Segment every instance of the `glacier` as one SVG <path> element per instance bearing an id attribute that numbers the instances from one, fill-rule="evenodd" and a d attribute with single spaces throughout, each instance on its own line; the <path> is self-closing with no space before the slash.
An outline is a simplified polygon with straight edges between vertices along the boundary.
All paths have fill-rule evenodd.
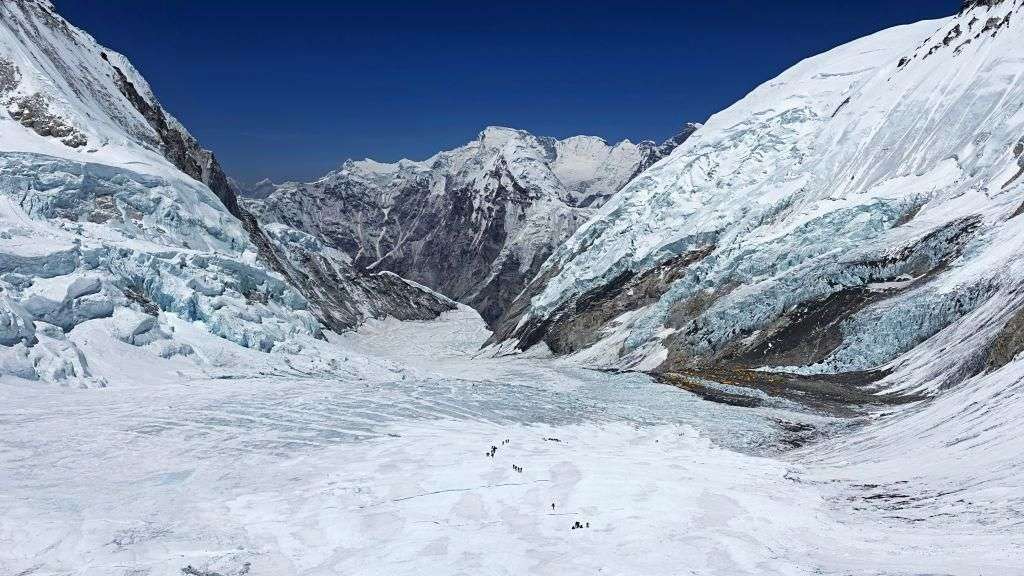
<path id="1" fill-rule="evenodd" d="M 928 404 L 898 407 L 858 421 L 813 414 L 791 405 L 739 408 L 706 401 L 636 374 L 601 373 L 547 358 L 481 357 L 476 350 L 489 331 L 477 314 L 464 306 L 430 322 L 368 321 L 359 331 L 315 342 L 291 356 L 265 355 L 180 324 L 212 361 L 199 368 L 177 356 L 159 362 L 168 367 L 129 384 L 95 390 L 31 388 L 0 380 L 0 485 L 0 568 L 4 573 L 159 574 L 456 574 L 465 572 L 559 574 L 626 573 L 663 574 L 944 574 L 1011 573 L 1024 562 L 1021 442 L 1014 428 L 1022 409 L 1022 362 Z M 103 340 L 104 331 L 77 332 L 98 370 L 152 372 L 152 362 L 128 344 Z"/>
<path id="2" fill-rule="evenodd" d="M 554 253 L 498 326 L 493 342 L 527 348 L 542 341 L 564 353 L 584 354 L 597 365 L 671 370 L 723 365 L 800 374 L 835 374 L 872 371 L 889 375 L 882 386 L 935 389 L 954 384 L 977 359 L 965 357 L 943 382 L 922 383 L 901 367 L 905 355 L 983 311 L 987 302 L 1013 302 L 1020 288 L 1019 213 L 1024 201 L 1019 181 L 1024 96 L 1020 82 L 1021 37 L 1007 27 L 1021 9 L 1020 1 L 970 5 L 953 17 L 890 29 L 805 60 L 710 119 L 670 155 L 629 184 Z M 651 276 L 673 271 L 650 298 L 631 298 L 624 290 L 654 284 Z M 1006 314 L 977 335 L 981 355 L 1005 324 Z M 601 344 L 579 336 L 581 324 L 594 324 Z M 631 312 L 627 325 L 613 324 L 625 312 Z"/>
<path id="3" fill-rule="evenodd" d="M 672 142 L 610 144 L 592 137 L 548 139 L 505 128 L 486 128 L 476 141 L 423 162 L 350 161 L 316 183 L 242 186 L 163 108 L 132 64 L 60 17 L 50 0 L 0 2 L 0 575 L 59 575 L 597 574 L 961 575 L 1021 573 L 1024 566 L 1024 355 L 1024 288 L 1021 284 L 1024 149 L 1018 0 L 969 0 L 955 17 L 887 30 L 808 59 Z M 490 251 L 475 276 L 455 267 L 433 270 L 464 283 L 459 305 L 432 278 L 404 278 L 385 262 L 414 243 L 420 208 L 470 225 L 441 231 L 438 254 L 449 259 L 456 239 Z M 236 198 L 243 187 L 261 198 Z M 487 230 L 509 233 L 494 243 Z"/>

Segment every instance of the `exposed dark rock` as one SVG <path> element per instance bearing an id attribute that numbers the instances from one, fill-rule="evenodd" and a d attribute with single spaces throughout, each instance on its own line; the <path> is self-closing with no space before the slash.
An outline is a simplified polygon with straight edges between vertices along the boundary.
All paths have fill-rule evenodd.
<path id="1" fill-rule="evenodd" d="M 274 271 L 281 275 L 307 299 L 314 315 L 326 328 L 338 332 L 356 327 L 368 318 L 391 316 L 401 320 L 423 320 L 436 318 L 441 313 L 455 308 L 454 303 L 411 284 L 391 273 L 368 273 L 354 268 L 346 261 L 331 256 L 315 244 L 302 243 L 301 232 L 291 231 L 296 238 L 273 237 L 262 229 L 254 216 L 243 210 L 242 221 L 262 260 Z"/>
<path id="2" fill-rule="evenodd" d="M 517 348 L 525 350 L 542 341 L 556 354 L 567 354 L 587 347 L 600 340 L 602 327 L 615 318 L 653 303 L 693 264 L 700 261 L 713 251 L 713 245 L 682 254 L 640 274 L 625 271 L 608 283 L 587 292 L 568 302 L 543 320 L 528 320 L 524 325 L 518 326 L 518 318 L 512 315 L 494 334 L 488 343 L 494 343 L 510 338 L 519 339 Z M 529 300 L 525 294 L 521 298 L 524 302 Z"/>
<path id="3" fill-rule="evenodd" d="M 985 24 L 981 31 L 983 33 L 990 31 L 998 31 L 1004 24 L 1008 22 L 1009 15 L 1003 19 L 997 18 L 991 18 L 987 19 Z"/>
<path id="4" fill-rule="evenodd" d="M 986 368 L 990 371 L 996 370 L 1008 364 L 1024 350 L 1024 308 L 1020 308 L 1010 319 L 989 346 Z"/>
<path id="5" fill-rule="evenodd" d="M 833 293 L 823 300 L 802 304 L 779 320 L 780 328 L 772 331 L 772 337 L 763 339 L 752 348 L 741 353 L 734 359 L 738 363 L 748 365 L 795 365 L 814 364 L 823 360 L 842 345 L 843 339 L 841 328 L 843 321 L 870 304 L 883 298 L 882 294 L 862 288 L 852 288 Z"/>
<path id="6" fill-rule="evenodd" d="M 660 382 L 680 388 L 696 394 L 707 400 L 742 407 L 760 407 L 768 403 L 764 396 L 790 401 L 831 416 L 852 417 L 865 413 L 866 408 L 910 403 L 922 399 L 912 395 L 882 395 L 871 393 L 868 386 L 885 376 L 885 372 L 854 372 L 839 374 L 810 376 L 717 367 L 699 370 L 690 370 L 656 373 L 655 377 Z"/>
<path id="7" fill-rule="evenodd" d="M 119 67 L 112 64 L 109 58 L 103 57 L 111 66 L 119 89 L 156 132 L 163 155 L 187 175 L 209 186 L 232 215 L 241 220 L 262 261 L 282 276 L 305 297 L 318 320 L 328 329 L 338 331 L 353 329 L 369 317 L 391 316 L 405 320 L 434 318 L 442 312 L 454 308 L 453 304 L 393 276 L 367 273 L 353 268 L 351 264 L 305 248 L 300 244 L 289 244 L 282 238 L 272 239 L 259 224 L 256 217 L 238 203 L 235 186 L 231 184 L 213 153 L 202 148 L 196 140 L 170 120 L 160 105 L 145 98 Z M 263 295 L 256 292 L 245 295 L 252 302 L 260 302 Z"/>
<path id="8" fill-rule="evenodd" d="M 210 570 L 204 570 L 196 568 L 189 564 L 181 569 L 181 573 L 186 576 L 245 576 L 250 573 L 252 567 L 250 562 L 246 561 L 241 564 L 241 566 L 227 573 L 223 573 Z"/>
<path id="9" fill-rule="evenodd" d="M 474 189 L 462 186 L 449 187 L 441 196 L 431 194 L 430 183 L 423 179 L 413 179 L 396 186 L 385 207 L 377 203 L 381 191 L 368 188 L 365 183 L 344 179 L 333 186 L 304 185 L 285 198 L 274 197 L 271 202 L 288 202 L 287 208 L 271 204 L 275 219 L 293 227 L 304 230 L 352 256 L 355 267 L 370 272 L 387 270 L 432 288 L 450 297 L 476 307 L 486 319 L 499 312 L 504 301 L 519 292 L 524 281 L 516 255 L 511 253 L 501 264 L 496 262 L 508 237 L 507 222 L 523 219 L 525 210 L 535 198 L 503 173 L 504 165 L 498 164 L 489 176 L 496 185 L 482 194 Z"/>
<path id="10" fill-rule="evenodd" d="M 685 124 L 680 132 L 660 145 L 650 141 L 641 143 L 644 154 L 644 158 L 630 179 L 634 178 L 662 159 L 666 157 L 670 154 L 678 147 L 684 143 L 700 128 L 700 124 L 690 123 Z"/>
<path id="11" fill-rule="evenodd" d="M 844 343 L 843 326 L 848 319 L 871 305 L 896 296 L 931 281 L 957 257 L 982 223 L 980 217 L 968 217 L 948 224 L 926 235 L 917 241 L 876 261 L 850 262 L 837 271 L 844 279 L 834 281 L 834 290 L 779 312 L 775 318 L 757 327 L 722 335 L 723 341 L 711 344 L 696 335 L 702 326 L 702 315 L 737 286 L 727 283 L 699 292 L 692 297 L 675 302 L 668 312 L 665 326 L 676 331 L 664 341 L 669 357 L 658 370 L 662 372 L 723 367 L 734 369 L 815 364 L 826 359 Z M 641 274 L 628 271 L 563 304 L 546 316 L 521 319 L 531 300 L 558 271 L 553 267 L 532 282 L 513 304 L 498 324 L 488 344 L 514 340 L 518 349 L 525 350 L 544 341 L 555 354 L 572 353 L 596 343 L 611 321 L 625 313 L 655 303 L 691 266 L 712 254 L 714 247 L 685 253 Z M 850 277 L 860 277 L 863 284 L 848 285 Z M 895 225 L 906 224 L 903 217 Z"/>
<path id="12" fill-rule="evenodd" d="M 851 102 L 851 98 L 847 97 L 837 108 L 832 114 L 832 118 L 835 118 L 843 108 L 847 106 Z M 902 67 L 902 60 L 901 65 Z"/>
<path id="13" fill-rule="evenodd" d="M 949 31 L 945 37 L 942 42 L 944 46 L 948 46 L 954 41 L 962 35 L 961 28 L 958 23 L 954 28 Z"/>
<path id="14" fill-rule="evenodd" d="M 30 96 L 14 98 L 6 108 L 12 118 L 24 126 L 31 129 L 41 136 L 56 138 L 69 147 L 76 148 L 86 145 L 88 141 L 85 135 L 71 125 L 64 119 L 50 111 L 50 105 L 46 97 L 40 94 L 34 94 Z"/>
<path id="15" fill-rule="evenodd" d="M 1020 138 L 1014 146 L 1012 152 L 1015 157 L 1019 169 L 1007 182 L 1002 185 L 1002 189 L 1006 189 L 1019 179 L 1024 173 L 1024 138 Z"/>
<path id="16" fill-rule="evenodd" d="M 790 448 L 799 448 L 809 444 L 821 436 L 821 432 L 816 428 L 809 424 L 774 418 L 772 420 L 781 432 L 781 437 L 778 441 L 784 446 Z"/>
<path id="17" fill-rule="evenodd" d="M 804 302 L 783 313 L 754 334 L 745 330 L 737 333 L 710 353 L 694 350 L 689 343 L 690 332 L 683 330 L 665 340 L 669 351 L 668 359 L 658 370 L 675 371 L 694 368 L 727 367 L 738 369 L 765 366 L 787 366 L 810 365 L 823 361 L 843 344 L 845 336 L 842 328 L 846 320 L 867 307 L 928 283 L 946 269 L 947 265 L 961 253 L 963 247 L 982 223 L 980 218 L 974 217 L 955 221 L 927 235 L 916 242 L 879 261 L 851 263 L 851 268 L 866 280 L 864 285 L 839 287 L 833 292 L 817 299 Z M 871 289 L 869 283 L 890 283 L 903 279 L 887 289 Z M 692 318 L 698 318 L 703 309 L 700 302 L 685 302 L 695 308 Z M 712 301 L 721 295 L 707 295 Z M 680 322 L 672 327 L 684 328 Z"/>
<path id="18" fill-rule="evenodd" d="M 962 43 L 958 45 L 954 52 L 955 55 L 958 55 L 962 53 L 964 49 L 972 43 L 972 39 L 969 38 Z"/>
<path id="19" fill-rule="evenodd" d="M 242 214 L 234 191 L 213 153 L 200 147 L 199 143 L 189 134 L 170 124 L 162 107 L 157 103 L 149 101 L 139 93 L 137 89 L 120 68 L 111 63 L 118 89 L 144 117 L 157 134 L 164 156 L 187 175 L 207 185 L 214 192 L 231 214 L 241 218 Z M 104 58 L 108 63 L 110 59 Z"/>
<path id="20" fill-rule="evenodd" d="M 120 213 L 117 209 L 116 202 L 112 194 L 104 196 L 97 196 L 93 202 L 94 206 L 93 211 L 87 215 L 87 221 L 95 223 L 105 223 L 113 221 L 121 221 Z"/>
<path id="21" fill-rule="evenodd" d="M 144 292 L 136 287 L 126 286 L 121 289 L 123 293 L 128 300 L 137 304 L 143 313 L 154 317 L 158 316 L 160 310 L 159 306 L 152 301 Z"/>
<path id="22" fill-rule="evenodd" d="M 944 48 L 955 45 L 954 55 L 959 55 L 975 40 L 980 39 L 983 34 L 990 32 L 994 38 L 1003 28 L 1009 26 L 1012 20 L 1013 10 L 1001 17 L 993 17 L 985 18 L 985 24 L 975 33 L 975 26 L 980 20 L 979 15 L 984 16 L 985 12 L 975 11 L 968 22 L 958 21 L 945 33 L 941 42 L 931 45 L 922 58 L 926 59 Z M 989 9 L 994 6 L 1001 4 L 1006 0 L 963 0 L 959 15 L 962 17 L 976 8 L 982 8 Z M 958 42 L 956 41 L 965 35 L 963 28 L 965 23 L 968 35 L 973 32 L 973 36 Z M 911 61 L 907 58 L 902 58 L 898 68 L 902 68 Z M 931 37 L 922 44 L 922 48 L 930 42 Z"/>
<path id="23" fill-rule="evenodd" d="M 3 58 L 0 58 L 0 97 L 4 96 L 15 89 L 19 84 L 21 79 L 19 70 L 15 64 Z"/>
<path id="24" fill-rule="evenodd" d="M 11 343 L 34 339 L 33 319 L 67 330 L 88 319 L 112 316 L 115 304 L 140 310 L 142 328 L 161 310 L 178 312 L 184 320 L 205 320 L 220 335 L 245 346 L 270 351 L 278 340 L 266 331 L 213 325 L 234 320 L 220 305 L 198 306 L 198 297 L 215 298 L 226 289 L 239 292 L 250 305 L 270 304 L 275 314 L 308 309 L 325 327 L 339 331 L 353 328 L 369 317 L 393 316 L 402 319 L 428 319 L 456 306 L 444 297 L 388 273 L 378 274 L 357 270 L 346 256 L 312 242 L 307 235 L 281 227 L 266 228 L 238 204 L 236 193 L 215 157 L 163 108 L 140 75 L 123 56 L 107 51 L 55 13 L 49 0 L 0 0 L 0 27 L 11 43 L 0 60 L 0 111 L 44 137 L 54 138 L 73 148 L 86 145 L 85 127 L 103 142 L 142 148 L 160 154 L 187 176 L 208 186 L 231 215 L 240 220 L 265 267 L 257 267 L 228 258 L 215 264 L 223 271 L 208 271 L 222 279 L 210 287 L 192 278 L 186 281 L 192 296 L 185 298 L 163 291 L 160 280 L 193 264 L 205 268 L 207 256 L 176 254 L 177 249 L 143 254 L 145 273 L 119 268 L 102 294 L 81 294 L 58 302 L 38 295 L 8 305 L 0 301 L 0 340 Z M 13 155 L 4 163 L 5 171 L 15 171 L 19 179 L 45 178 L 49 169 L 59 170 L 65 186 L 52 189 L 41 202 L 20 200 L 33 217 L 65 220 L 78 231 L 84 222 L 131 229 L 155 203 L 169 208 L 159 216 L 172 225 L 201 216 L 188 213 L 191 207 L 172 201 L 173 193 L 142 200 L 132 193 L 135 187 L 148 188 L 157 181 L 172 187 L 177 180 L 137 176 L 125 167 L 56 160 L 34 163 L 29 170 L 20 170 L 22 159 Z M 50 253 L 42 257 L 4 256 L 0 269 L 14 284 L 23 271 L 37 278 L 69 273 L 87 258 L 77 248 L 66 253 Z M 235 232 L 218 215 L 203 231 L 237 249 Z M 48 81 L 36 83 L 39 93 L 26 93 L 23 77 L 42 75 Z M 302 311 L 300 328 L 316 334 L 317 328 Z M 126 248 L 109 259 L 120 267 L 130 257 Z M 139 342 L 130 318 L 125 341 Z M 263 323 L 261 314 L 254 314 L 245 323 Z M 193 249 L 193 234 L 181 243 Z M 22 187 L 35 192 L 37 180 Z M 201 249 L 211 246 L 200 238 Z"/>
<path id="25" fill-rule="evenodd" d="M 969 10 L 978 7 L 992 7 L 1003 3 L 1007 0 L 962 0 L 961 7 L 961 13 L 967 12 Z"/>

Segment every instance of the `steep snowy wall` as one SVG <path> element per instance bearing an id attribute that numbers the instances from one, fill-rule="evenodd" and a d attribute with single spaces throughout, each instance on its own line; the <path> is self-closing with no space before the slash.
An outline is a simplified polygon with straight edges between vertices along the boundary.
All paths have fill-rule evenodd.
<path id="1" fill-rule="evenodd" d="M 845 372 L 878 368 L 985 309 L 990 301 L 1013 303 L 1008 295 L 1019 289 L 1022 190 L 1018 176 L 1024 171 L 1024 38 L 1012 28 L 1024 13 L 1017 1 L 969 7 L 955 17 L 887 30 L 802 62 L 719 114 L 665 160 L 641 175 L 556 251 L 501 324 L 497 337 L 524 348 L 543 341 L 564 354 L 603 343 L 587 357 L 601 364 L 665 369 L 712 365 L 773 368 L 801 372 Z M 1007 320 L 989 323 L 974 345 L 978 352 L 957 362 L 974 364 Z"/>
<path id="2" fill-rule="evenodd" d="M 227 191 L 226 180 L 213 155 L 202 148 L 181 124 L 162 109 L 145 80 L 124 56 L 100 46 L 91 36 L 71 25 L 57 14 L 50 2 L 43 0 L 11 0 L 0 4 L 0 79 L 0 103 L 17 125 L 4 125 L 4 150 L 32 152 L 85 159 L 91 162 L 126 167 L 165 175 L 176 168 L 209 185 L 229 210 L 235 209 L 234 196 Z"/>

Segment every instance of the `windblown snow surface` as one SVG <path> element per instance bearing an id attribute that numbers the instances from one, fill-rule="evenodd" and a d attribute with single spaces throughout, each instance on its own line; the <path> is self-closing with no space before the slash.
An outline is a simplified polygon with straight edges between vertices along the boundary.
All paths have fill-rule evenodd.
<path id="1" fill-rule="evenodd" d="M 861 426 L 803 414 L 783 405 L 752 410 L 713 404 L 637 375 L 599 373 L 543 358 L 480 358 L 473 355 L 487 332 L 476 313 L 464 308 L 430 323 L 373 322 L 358 333 L 314 343 L 299 355 L 262 354 L 194 330 L 211 362 L 203 370 L 178 357 L 159 364 L 86 324 L 74 331 L 98 369 L 137 374 L 137 380 L 114 388 L 81 390 L 4 381 L 0 386 L 0 572 L 7 574 L 876 574 L 1017 574 L 1024 564 L 1018 434 L 989 412 L 973 437 L 940 435 L 926 423 L 955 416 L 968 425 L 985 386 Z M 794 452 L 780 453 L 778 420 L 813 425 L 833 438 Z M 1000 411 L 1020 414 L 1021 396 L 1005 394 Z"/>

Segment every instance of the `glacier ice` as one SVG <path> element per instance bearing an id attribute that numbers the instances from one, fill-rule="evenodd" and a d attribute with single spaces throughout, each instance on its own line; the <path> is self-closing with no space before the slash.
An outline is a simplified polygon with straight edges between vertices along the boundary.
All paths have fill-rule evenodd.
<path id="1" fill-rule="evenodd" d="M 3 222 L 6 235 L 0 241 L 0 276 L 5 295 L 4 343 L 34 347 L 34 323 L 45 323 L 66 333 L 91 320 L 114 317 L 118 336 L 137 345 L 160 338 L 156 318 L 161 313 L 170 312 L 186 320 L 204 323 L 212 332 L 241 345 L 267 351 L 296 334 L 318 335 L 319 325 L 308 311 L 305 300 L 284 281 L 256 265 L 248 239 L 240 224 L 224 211 L 215 197 L 201 184 L 141 174 L 125 169 L 29 154 L 0 154 L 0 191 L 3 195 Z M 59 378 L 82 374 L 85 370 L 51 369 L 46 374 Z M 96 216 L 99 204 L 104 207 L 101 222 Z M 29 374 L 22 361 L 18 374 Z"/>
<path id="2" fill-rule="evenodd" d="M 604 346 L 598 365 L 643 366 L 670 350 L 661 367 L 729 361 L 755 367 L 807 373 L 861 371 L 883 367 L 973 314 L 990 298 L 1020 286 L 1021 260 L 1015 251 L 1024 196 L 1017 175 L 1024 147 L 1017 145 L 1024 130 L 1024 89 L 1019 81 L 1022 36 L 972 22 L 1009 19 L 1021 9 L 1017 1 L 969 8 L 953 17 L 889 29 L 805 60 L 710 119 L 692 137 L 617 194 L 548 259 L 498 332 L 498 338 L 532 344 L 553 324 L 566 323 L 592 295 L 610 290 L 623 275 L 640 277 L 684 254 L 711 251 L 663 289 L 657 301 L 632 315 L 627 326 L 616 326 L 622 346 Z M 820 331 L 822 340 L 815 349 L 782 353 L 786 332 L 800 326 Z M 948 46 L 941 40 L 958 26 L 976 36 L 973 42 Z M 979 338 L 991 338 L 998 327 L 990 325 Z M 816 329 L 806 318 L 821 315 Z"/>

